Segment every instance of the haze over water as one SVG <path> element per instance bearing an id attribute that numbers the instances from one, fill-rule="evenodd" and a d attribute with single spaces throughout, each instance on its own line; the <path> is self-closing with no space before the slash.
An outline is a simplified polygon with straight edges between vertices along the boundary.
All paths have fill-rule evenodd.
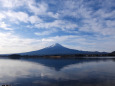
<path id="1" fill-rule="evenodd" d="M 115 60 L 113 59 L 107 59 L 103 60 L 95 59 L 21 59 L 17 60 L 9 59 L 0 59 L 0 85 L 5 84 L 10 84 L 14 86 L 114 86 L 115 84 Z"/>

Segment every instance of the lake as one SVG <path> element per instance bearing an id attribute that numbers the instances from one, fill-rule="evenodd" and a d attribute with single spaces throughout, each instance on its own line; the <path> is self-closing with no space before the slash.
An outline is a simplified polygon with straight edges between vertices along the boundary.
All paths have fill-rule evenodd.
<path id="1" fill-rule="evenodd" d="M 0 86 L 4 84 L 8 84 L 14 86 L 115 86 L 115 59 L 5 59 L 1 58 L 0 61 Z"/>

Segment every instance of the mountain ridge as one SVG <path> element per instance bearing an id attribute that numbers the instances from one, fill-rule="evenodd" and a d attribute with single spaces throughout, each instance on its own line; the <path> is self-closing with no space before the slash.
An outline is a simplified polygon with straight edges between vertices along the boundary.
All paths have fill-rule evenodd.
<path id="1" fill-rule="evenodd" d="M 105 54 L 105 52 L 99 52 L 95 51 L 97 52 L 88 51 L 84 51 L 72 49 L 67 48 L 58 43 L 56 43 L 48 47 L 38 50 L 24 53 L 20 53 L 20 55 L 64 55 L 77 54 Z"/>

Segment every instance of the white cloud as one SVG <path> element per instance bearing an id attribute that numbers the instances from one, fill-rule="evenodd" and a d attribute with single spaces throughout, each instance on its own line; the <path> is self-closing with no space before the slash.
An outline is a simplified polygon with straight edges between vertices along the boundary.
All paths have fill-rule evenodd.
<path id="1" fill-rule="evenodd" d="M 62 30 L 66 29 L 70 30 L 68 29 L 72 30 L 78 27 L 77 26 L 75 23 L 72 23 L 68 21 L 58 20 L 53 21 L 55 22 L 42 23 L 41 23 L 34 25 L 38 28 L 50 28 L 48 29 L 53 28 L 61 28 Z"/>
<path id="2" fill-rule="evenodd" d="M 42 32 L 35 32 L 35 35 L 41 36 L 42 35 L 48 35 L 52 32 L 46 31 Z"/>
<path id="3" fill-rule="evenodd" d="M 110 27 L 115 27 L 115 20 L 107 20 L 106 23 L 107 26 Z"/>
<path id="4" fill-rule="evenodd" d="M 51 44 L 56 43 L 62 43 L 60 44 L 64 45 L 69 48 L 74 49 L 88 51 L 99 51 L 104 52 L 102 51 L 111 52 L 115 50 L 115 48 L 111 46 L 115 46 L 114 42 L 115 44 L 115 38 L 113 37 L 103 37 L 99 36 L 95 37 L 91 36 L 93 37 L 86 36 L 82 36 L 68 35 L 64 35 L 66 36 L 61 36 L 49 37 L 44 39 L 42 39 L 47 41 Z M 72 45 L 69 45 L 70 44 Z"/>
<path id="5" fill-rule="evenodd" d="M 92 11 L 90 10 L 89 9 L 86 5 L 85 7 L 85 2 L 82 0 L 66 0 L 68 1 L 63 1 L 63 6 L 59 12 L 62 17 L 69 16 L 77 19 L 82 18 L 89 18 Z"/>
<path id="6" fill-rule="evenodd" d="M 33 39 L 27 38 L 20 38 L 19 36 L 13 35 L 14 34 L 7 32 L 9 33 L 4 33 L 0 32 L 0 42 L 1 40 L 0 45 L 0 54 L 10 53 L 14 53 L 25 52 L 31 51 L 43 48 L 45 45 L 45 43 L 42 43 L 42 40 Z M 41 45 L 42 46 L 40 46 L 37 45 Z M 39 46 L 38 47 L 37 47 L 35 46 Z"/>
<path id="7" fill-rule="evenodd" d="M 0 27 L 2 31 L 2 29 L 9 30 L 13 30 L 12 26 L 14 22 L 15 23 L 14 27 L 16 27 L 15 25 L 17 24 L 22 26 L 21 28 L 25 29 L 24 27 L 29 27 L 33 28 L 33 34 L 36 34 L 39 38 L 39 36 L 50 35 L 55 32 L 60 31 L 64 31 L 69 34 L 73 34 L 73 32 L 76 36 L 71 35 L 72 36 L 65 36 L 62 33 L 63 36 L 59 36 L 47 38 L 42 38 L 38 40 L 36 39 L 25 39 L 11 34 L 5 33 L 4 32 L 4 36 L 6 34 L 6 38 L 1 36 L 0 42 L 1 41 L 3 42 L 0 47 L 4 50 L 2 51 L 6 52 L 10 51 L 11 53 L 14 50 L 9 50 L 12 46 L 15 51 L 14 52 L 18 52 L 29 51 L 37 49 L 35 45 L 39 44 L 43 44 L 43 46 L 42 47 L 49 43 L 61 42 L 62 43 L 68 46 L 75 48 L 74 46 L 66 44 L 64 42 L 72 44 L 78 44 L 80 45 L 76 45 L 76 49 L 93 50 L 98 50 L 102 51 L 105 49 L 109 51 L 113 50 L 115 49 L 111 46 L 114 46 L 115 28 L 115 20 L 114 22 L 115 15 L 114 4 L 114 0 L 104 0 L 106 1 L 100 0 L 89 1 L 85 2 L 84 0 L 69 0 L 55 1 L 59 3 L 55 3 L 54 4 L 55 0 L 49 1 L 40 1 L 36 2 L 35 0 L 0 0 Z M 90 36 L 89 32 L 90 33 L 94 35 L 98 35 L 98 37 L 94 40 L 90 39 L 91 34 Z M 87 37 L 83 37 L 84 35 L 84 31 L 87 34 L 89 34 Z M 38 28 L 39 29 L 46 30 L 42 32 L 38 32 Z M 110 36 L 109 38 L 105 39 L 102 38 L 108 36 Z M 52 6 L 51 6 L 47 3 L 51 2 Z M 26 23 L 27 26 L 26 26 L 22 23 Z M 82 34 L 83 36 L 77 36 L 78 35 Z M 101 40 L 98 40 L 98 38 L 101 38 Z M 111 50 L 109 46 L 113 48 Z M 28 29 L 28 33 L 29 31 L 31 29 Z M 108 40 L 110 41 L 108 43 L 107 39 Z M 54 7 L 53 9 L 53 5 L 55 5 Z M 3 47 L 4 45 L 5 49 Z M 22 9 L 23 6 L 23 11 Z M 104 41 L 104 46 L 103 44 Z"/>
<path id="8" fill-rule="evenodd" d="M 50 45 L 54 43 L 61 43 L 61 44 L 66 46 L 66 47 L 79 50 L 92 51 L 105 51 L 105 50 L 110 52 L 114 50 L 115 50 L 115 48 L 112 46 L 115 46 L 114 41 L 115 43 L 115 38 L 113 37 L 103 37 L 105 38 L 99 37 L 90 37 L 89 39 L 89 36 L 77 36 L 73 35 L 59 36 L 45 38 L 39 39 L 24 38 L 20 38 L 19 36 L 14 35 L 11 33 L 1 33 L 0 31 L 0 52 L 1 54 L 8 53 L 15 53 L 26 52 L 36 50 L 38 50 L 45 47 Z M 72 45 L 69 45 L 70 44 Z M 38 46 L 39 45 L 41 46 Z"/>
<path id="9" fill-rule="evenodd" d="M 5 30 L 12 30 L 14 29 L 7 27 L 10 25 L 8 25 L 4 22 L 0 22 L 0 28 L 4 29 Z"/>
<path id="10" fill-rule="evenodd" d="M 10 20 L 11 21 L 17 22 L 18 21 L 27 23 L 28 21 L 29 16 L 28 15 L 27 13 L 21 12 L 7 11 L 9 12 L 4 12 L 4 13 Z"/>
<path id="11" fill-rule="evenodd" d="M 54 42 L 57 42 L 58 43 L 59 42 L 60 43 L 61 42 L 61 43 L 64 43 L 64 44 L 69 42 L 70 43 L 86 44 L 87 45 L 87 44 L 91 44 L 91 42 L 89 43 L 86 41 L 86 38 L 81 36 L 76 36 L 76 35 L 55 36 L 55 37 L 49 37 L 49 39 L 51 39 L 54 40 Z M 64 43 L 64 42 L 66 42 Z M 87 42 L 87 43 L 86 42 Z"/>
<path id="12" fill-rule="evenodd" d="M 0 0 L 0 2 L 3 7 L 10 8 L 17 8 L 15 7 L 23 6 L 24 5 L 26 0 Z"/>
<path id="13" fill-rule="evenodd" d="M 32 24 L 39 23 L 43 22 L 43 20 L 36 16 L 31 16 L 30 15 L 29 20 Z"/>
<path id="14" fill-rule="evenodd" d="M 51 29 L 53 30 L 48 30 L 41 32 L 35 32 L 35 35 L 40 36 L 49 35 L 58 31 L 55 29 Z"/>
<path id="15" fill-rule="evenodd" d="M 0 13 L 0 21 L 5 18 L 6 18 L 4 14 Z"/>
<path id="16" fill-rule="evenodd" d="M 49 16 L 57 19 L 59 16 L 59 14 L 58 13 L 54 13 L 49 11 L 49 7 L 47 3 L 43 2 L 36 3 L 35 1 L 28 1 L 28 2 L 27 6 L 30 11 L 31 12 L 32 12 L 36 15 L 45 16 Z"/>
<path id="17" fill-rule="evenodd" d="M 37 3 L 33 1 L 29 2 L 27 3 L 29 4 L 27 4 L 31 12 L 32 12 L 36 15 L 44 15 L 46 12 L 48 7 L 46 3 Z"/>
<path id="18" fill-rule="evenodd" d="M 101 17 L 95 17 L 97 18 L 93 17 L 95 18 L 83 19 L 82 21 L 83 25 L 80 27 L 79 28 L 80 31 L 83 31 L 92 33 L 92 32 L 97 34 L 108 35 L 115 35 L 114 33 L 115 31 L 114 26 L 115 28 L 114 23 L 115 21 L 113 20 L 106 20 Z M 109 18 L 111 18 L 110 16 Z"/>
<path id="19" fill-rule="evenodd" d="M 51 17 L 58 19 L 59 17 L 59 13 L 55 13 L 55 14 L 52 12 L 48 12 L 47 14 Z"/>
<path id="20" fill-rule="evenodd" d="M 21 11 L 17 12 L 13 11 L 7 11 L 9 12 L 4 11 L 3 13 L 5 16 L 6 17 L 11 21 L 15 23 L 20 24 L 20 22 L 28 23 L 28 22 L 32 23 L 30 24 L 39 23 L 43 22 L 43 20 L 39 18 L 40 17 L 34 15 L 30 16 L 26 13 Z M 3 18 L 4 18 L 4 17 L 3 16 Z"/>
<path id="21" fill-rule="evenodd" d="M 55 41 L 53 39 L 49 39 L 43 38 L 42 41 L 45 42 L 50 42 Z"/>
<path id="22" fill-rule="evenodd" d="M 113 0 L 106 0 L 102 1 L 104 0 L 99 0 L 101 3 L 101 7 L 106 10 L 108 10 L 112 8 L 113 7 L 115 7 L 114 2 L 115 4 L 115 1 Z"/>
<path id="23" fill-rule="evenodd" d="M 70 0 L 68 1 L 64 1 L 62 2 L 64 6 L 63 6 L 59 12 L 62 18 L 63 17 L 68 17 L 68 16 L 72 18 L 75 18 L 80 24 L 80 25 L 78 24 L 79 31 L 89 32 L 92 33 L 106 35 L 113 35 L 113 32 L 115 32 L 114 29 L 113 22 L 114 24 L 113 19 L 112 21 L 110 19 L 109 21 L 109 23 L 107 19 L 106 21 L 106 18 L 111 19 L 112 19 L 115 17 L 114 14 L 115 14 L 115 10 L 113 8 L 111 11 L 111 7 L 114 5 L 110 5 L 115 2 L 113 0 L 107 1 L 109 0 L 103 1 L 90 1 L 86 3 L 84 0 L 77 0 L 79 1 L 74 0 Z M 100 3 L 100 5 L 99 6 L 102 7 L 97 10 L 94 10 L 93 7 L 91 7 L 92 4 L 95 5 L 95 3 Z M 107 8 L 105 8 L 105 5 L 107 5 Z M 111 21 L 111 25 L 110 22 L 110 21 Z M 96 6 L 98 7 L 98 5 Z M 80 22 L 79 20 L 80 18 Z M 103 4 L 104 3 L 106 4 Z"/>
<path id="24" fill-rule="evenodd" d="M 0 5 L 5 8 L 12 10 L 22 7 L 27 8 L 25 9 L 29 9 L 27 10 L 35 14 L 36 15 L 44 15 L 45 13 L 45 16 L 47 12 L 46 12 L 48 8 L 48 5 L 47 4 L 43 2 L 39 2 L 39 3 L 34 0 L 0 0 L 1 5 L 0 3 Z"/>
<path id="25" fill-rule="evenodd" d="M 115 18 L 115 14 L 114 16 L 115 13 L 115 10 L 114 10 L 111 12 L 107 12 L 103 9 L 100 9 L 96 11 L 95 15 L 99 16 L 97 17 L 106 18 Z"/>

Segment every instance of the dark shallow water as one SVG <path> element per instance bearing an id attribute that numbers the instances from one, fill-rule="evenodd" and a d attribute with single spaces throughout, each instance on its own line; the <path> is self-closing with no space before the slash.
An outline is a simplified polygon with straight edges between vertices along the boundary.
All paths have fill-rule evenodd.
<path id="1" fill-rule="evenodd" d="M 0 86 L 3 84 L 8 84 L 14 86 L 115 86 L 115 59 L 76 59 L 21 59 L 17 60 L 9 59 L 0 59 Z"/>

